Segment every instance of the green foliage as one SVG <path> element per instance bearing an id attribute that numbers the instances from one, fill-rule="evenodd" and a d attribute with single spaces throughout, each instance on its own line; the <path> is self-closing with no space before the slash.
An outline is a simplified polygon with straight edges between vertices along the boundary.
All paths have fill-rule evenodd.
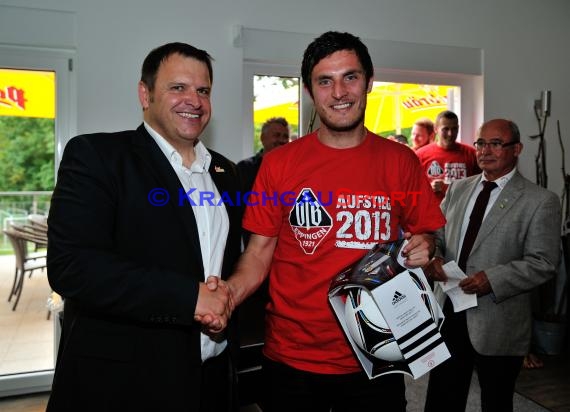
<path id="1" fill-rule="evenodd" d="M 0 117 L 0 191 L 49 191 L 53 189 L 54 183 L 54 159 L 55 123 L 54 119 L 20 117 Z"/>
<path id="2" fill-rule="evenodd" d="M 254 154 L 260 151 L 263 147 L 260 140 L 261 130 L 262 124 L 260 123 L 255 123 L 254 126 Z"/>

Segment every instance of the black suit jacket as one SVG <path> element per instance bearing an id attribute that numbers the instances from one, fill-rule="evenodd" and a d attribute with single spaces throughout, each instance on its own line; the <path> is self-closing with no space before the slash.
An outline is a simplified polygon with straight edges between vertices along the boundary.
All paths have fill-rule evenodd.
<path id="1" fill-rule="evenodd" d="M 58 411 L 142 411 L 151 410 L 175 411 L 196 410 L 199 400 L 201 355 L 200 346 L 200 327 L 193 319 L 200 281 L 205 279 L 195 218 L 181 185 L 169 162 L 142 124 L 136 131 L 77 136 L 67 144 L 60 166 L 48 220 L 48 276 L 51 287 L 65 299 L 63 330 L 49 410 Z M 231 199 L 240 187 L 234 164 L 211 150 L 212 159 L 210 173 L 220 193 L 226 192 Z M 225 203 L 231 224 L 224 257 L 222 278 L 228 277 L 240 251 L 241 209 Z"/>
<path id="2" fill-rule="evenodd" d="M 240 161 L 237 164 L 237 168 L 240 175 L 241 180 L 242 184 L 242 188 L 243 194 L 251 190 L 255 181 L 258 172 L 261 165 L 263 150 L 253 156 Z"/>

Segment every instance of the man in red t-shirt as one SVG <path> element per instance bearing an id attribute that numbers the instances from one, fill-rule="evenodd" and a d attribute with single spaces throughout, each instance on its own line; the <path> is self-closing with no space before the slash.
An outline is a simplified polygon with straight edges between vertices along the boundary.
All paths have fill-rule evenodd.
<path id="1" fill-rule="evenodd" d="M 425 146 L 431 143 L 435 140 L 435 133 L 433 121 L 428 118 L 422 118 L 415 121 L 411 131 L 411 135 L 412 149 L 416 151 Z"/>
<path id="2" fill-rule="evenodd" d="M 377 243 L 396 241 L 402 231 L 409 242 L 403 250 L 407 265 L 417 267 L 426 265 L 436 249 L 431 233 L 443 226 L 445 221 L 414 152 L 404 145 L 381 138 L 365 129 L 364 120 L 367 98 L 373 82 L 373 65 L 366 46 L 356 37 L 348 33 L 327 32 L 313 41 L 305 52 L 302 65 L 303 82 L 313 100 L 321 125 L 319 129 L 266 155 L 256 178 L 243 221 L 244 228 L 252 233 L 249 243 L 227 285 L 235 305 L 240 303 L 258 287 L 269 273 L 269 302 L 266 308 L 266 319 L 263 372 L 263 411 L 376 411 L 379 407 L 391 411 L 406 411 L 405 386 L 402 374 L 392 373 L 370 380 L 360 366 L 329 304 L 328 291 L 331 281 L 342 269 L 363 257 Z"/>
<path id="3" fill-rule="evenodd" d="M 475 149 L 468 145 L 456 141 L 459 129 L 459 123 L 457 115 L 451 111 L 444 111 L 438 114 L 435 123 L 435 128 L 437 136 L 436 142 L 427 145 L 418 149 L 416 153 L 436 195 L 441 202 L 451 181 L 465 178 L 481 172 L 477 164 Z"/>

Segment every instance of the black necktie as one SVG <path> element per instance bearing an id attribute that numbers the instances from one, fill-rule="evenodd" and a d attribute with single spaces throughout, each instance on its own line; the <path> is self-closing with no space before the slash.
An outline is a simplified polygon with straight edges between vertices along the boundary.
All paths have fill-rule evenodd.
<path id="1" fill-rule="evenodd" d="M 481 225 L 489 199 L 492 190 L 498 186 L 495 182 L 483 181 L 484 188 L 479 194 L 475 202 L 470 218 L 463 242 L 458 264 L 461 269 L 465 272 L 466 268 L 466 262 L 474 243 Z"/>

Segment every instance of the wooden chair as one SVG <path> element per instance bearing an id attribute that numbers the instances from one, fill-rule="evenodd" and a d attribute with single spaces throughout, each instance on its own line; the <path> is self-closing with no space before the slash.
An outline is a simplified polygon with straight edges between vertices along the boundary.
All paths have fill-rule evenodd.
<path id="1" fill-rule="evenodd" d="M 28 253 L 28 243 L 31 242 L 35 244 L 47 244 L 47 234 L 45 237 L 40 233 L 35 233 L 25 226 L 19 226 L 13 225 L 3 230 L 3 231 L 11 242 L 14 252 L 16 264 L 13 285 L 7 301 L 9 302 L 15 297 L 12 310 L 15 311 L 19 301 L 23 288 L 25 275 L 29 272 L 29 277 L 35 269 L 42 269 L 46 267 L 46 253 L 42 252 Z"/>
<path id="2" fill-rule="evenodd" d="M 45 243 L 36 243 L 35 251 L 38 251 L 38 249 L 47 247 L 47 232 L 48 228 L 47 223 L 47 216 L 39 214 L 30 214 L 27 218 L 27 224 L 24 226 L 28 226 L 28 230 L 30 231 L 43 240 L 45 237 Z"/>
<path id="3" fill-rule="evenodd" d="M 27 219 L 30 224 L 33 225 L 37 226 L 47 231 L 47 218 L 45 215 L 39 214 L 30 214 Z"/>

